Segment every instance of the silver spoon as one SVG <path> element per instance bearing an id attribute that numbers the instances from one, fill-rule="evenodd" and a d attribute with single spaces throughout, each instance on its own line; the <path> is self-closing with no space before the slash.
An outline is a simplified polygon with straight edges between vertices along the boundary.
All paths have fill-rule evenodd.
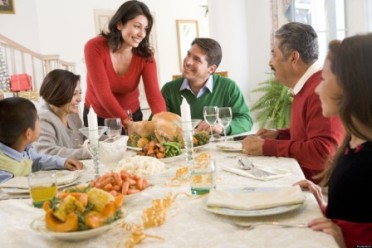
<path id="1" fill-rule="evenodd" d="M 254 165 L 253 165 L 252 161 L 249 160 L 243 161 L 243 159 L 244 158 L 240 157 L 238 159 L 239 168 L 243 170 L 249 170 L 253 169 Z"/>
<path id="2" fill-rule="evenodd" d="M 253 223 L 239 222 L 234 222 L 234 224 L 240 227 L 244 227 L 249 230 L 253 229 L 258 226 L 262 225 L 266 225 L 277 226 L 288 228 L 307 228 L 308 226 L 307 224 L 301 223 L 289 223 L 271 222 L 257 222 Z"/>

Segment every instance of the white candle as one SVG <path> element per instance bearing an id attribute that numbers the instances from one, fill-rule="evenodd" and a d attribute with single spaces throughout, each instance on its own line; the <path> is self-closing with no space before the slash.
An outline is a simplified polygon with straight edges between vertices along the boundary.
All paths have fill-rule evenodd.
<path id="1" fill-rule="evenodd" d="M 91 107 L 88 114 L 88 124 L 89 136 L 89 140 L 92 142 L 97 142 L 99 138 L 98 131 L 98 125 L 97 116 L 93 108 Z"/>
<path id="2" fill-rule="evenodd" d="M 181 117 L 183 124 L 183 129 L 191 130 L 192 129 L 191 116 L 190 106 L 185 98 L 183 98 L 181 106 Z"/>

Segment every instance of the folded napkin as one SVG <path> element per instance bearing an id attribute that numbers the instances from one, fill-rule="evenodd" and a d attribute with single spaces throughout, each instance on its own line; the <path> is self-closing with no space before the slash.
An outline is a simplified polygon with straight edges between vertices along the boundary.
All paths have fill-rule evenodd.
<path id="1" fill-rule="evenodd" d="M 242 210 L 254 210 L 265 209 L 288 205 L 299 204 L 304 203 L 305 197 L 301 190 L 300 186 L 292 186 L 294 187 L 274 188 L 276 189 L 267 188 L 267 190 L 257 188 L 257 191 L 232 191 L 213 189 L 210 192 L 207 201 L 207 206 Z"/>
<path id="2" fill-rule="evenodd" d="M 238 141 L 228 141 L 226 142 L 222 142 L 217 144 L 216 147 L 223 150 L 230 151 L 242 151 L 242 143 Z"/>
<path id="3" fill-rule="evenodd" d="M 222 169 L 229 172 L 242 176 L 252 178 L 258 180 L 266 181 L 271 180 L 290 175 L 291 173 L 288 171 L 283 169 L 271 168 L 264 168 L 266 169 L 256 167 L 255 165 L 255 168 L 251 170 L 243 170 L 239 168 L 235 168 L 230 166 L 222 166 Z"/>

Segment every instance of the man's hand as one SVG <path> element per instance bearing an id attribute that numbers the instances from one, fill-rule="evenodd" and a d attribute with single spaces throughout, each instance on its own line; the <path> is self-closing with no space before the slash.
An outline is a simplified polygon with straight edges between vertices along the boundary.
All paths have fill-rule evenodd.
<path id="1" fill-rule="evenodd" d="M 263 151 L 264 139 L 260 137 L 249 135 L 251 136 L 248 136 L 242 140 L 243 153 L 249 155 L 254 155 L 261 156 L 263 155 Z"/>
<path id="2" fill-rule="evenodd" d="M 74 171 L 75 170 L 79 170 L 83 168 L 83 163 L 77 160 L 73 159 L 67 159 L 65 162 L 64 167 L 68 170 Z"/>
<path id="3" fill-rule="evenodd" d="M 210 127 L 208 123 L 204 121 L 201 121 L 195 129 L 195 130 L 199 132 L 200 131 L 208 131 L 206 132 L 210 133 Z M 216 134 L 221 134 L 223 131 L 223 127 L 218 124 L 214 124 L 213 126 L 212 124 L 213 133 Z"/>
<path id="4" fill-rule="evenodd" d="M 276 130 L 264 129 L 260 129 L 256 132 L 256 136 L 258 136 L 264 139 L 276 139 L 278 136 L 278 131 Z"/>

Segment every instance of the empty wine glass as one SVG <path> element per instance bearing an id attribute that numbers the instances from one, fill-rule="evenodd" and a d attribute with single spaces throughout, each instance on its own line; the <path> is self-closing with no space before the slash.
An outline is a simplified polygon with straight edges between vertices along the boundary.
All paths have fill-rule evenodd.
<path id="1" fill-rule="evenodd" d="M 107 128 L 107 132 L 106 132 L 109 138 L 113 138 L 117 136 L 120 136 L 122 131 L 122 127 L 121 120 L 120 118 L 108 118 L 104 120 L 104 124 Z"/>
<path id="2" fill-rule="evenodd" d="M 205 106 L 203 110 L 203 113 L 204 119 L 210 127 L 211 136 L 210 141 L 210 142 L 214 142 L 214 139 L 212 126 L 216 123 L 217 119 L 217 107 L 215 106 Z"/>
<path id="3" fill-rule="evenodd" d="M 220 125 L 223 127 L 224 131 L 224 140 L 227 141 L 227 137 L 226 130 L 229 125 L 230 125 L 232 118 L 232 111 L 230 107 L 221 107 L 217 109 L 217 119 Z"/>

